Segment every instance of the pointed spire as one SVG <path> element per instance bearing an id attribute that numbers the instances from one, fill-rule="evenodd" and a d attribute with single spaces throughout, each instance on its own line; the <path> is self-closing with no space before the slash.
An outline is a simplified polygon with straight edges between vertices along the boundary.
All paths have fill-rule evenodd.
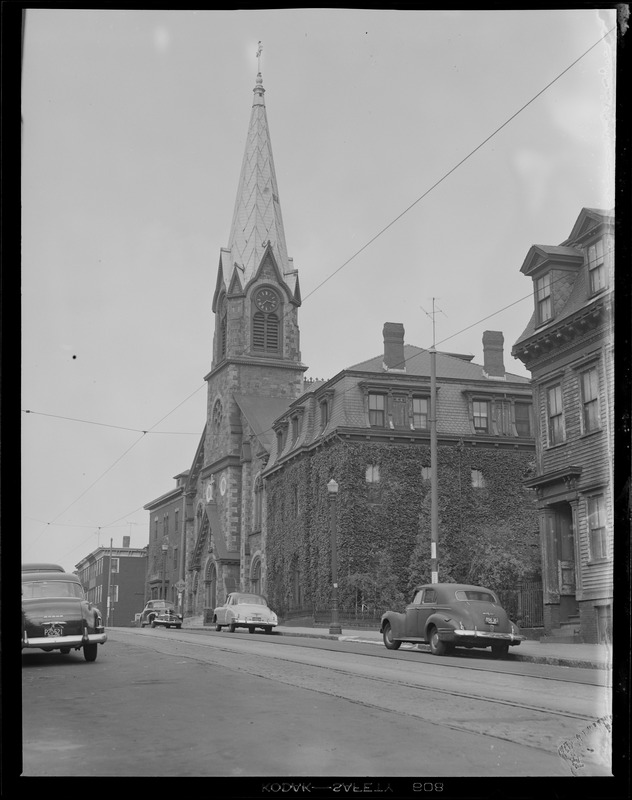
<path id="1" fill-rule="evenodd" d="M 292 271 L 293 267 L 288 257 L 264 99 L 264 90 L 261 72 L 257 73 L 252 109 L 231 227 L 229 246 L 231 264 L 237 263 L 243 270 L 244 285 L 253 277 L 262 259 L 267 243 L 271 244 L 275 258 L 282 274 Z M 258 62 L 261 54 L 261 45 L 259 41 Z"/>

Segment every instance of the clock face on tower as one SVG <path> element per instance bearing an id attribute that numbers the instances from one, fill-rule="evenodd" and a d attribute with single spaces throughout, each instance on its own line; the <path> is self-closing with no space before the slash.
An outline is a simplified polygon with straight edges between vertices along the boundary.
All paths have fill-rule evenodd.
<path id="1" fill-rule="evenodd" d="M 265 289 L 265 288 L 258 291 L 255 297 L 255 303 L 260 310 L 267 313 L 274 311 L 278 305 L 278 298 L 275 292 L 270 289 Z"/>

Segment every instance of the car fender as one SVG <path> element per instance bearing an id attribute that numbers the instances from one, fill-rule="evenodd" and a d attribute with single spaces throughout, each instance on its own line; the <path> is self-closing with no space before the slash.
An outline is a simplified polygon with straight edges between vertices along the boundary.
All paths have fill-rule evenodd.
<path id="1" fill-rule="evenodd" d="M 425 624 L 424 635 L 426 641 L 429 641 L 429 631 L 432 627 L 436 627 L 440 631 L 447 628 L 453 630 L 458 627 L 459 624 L 453 612 L 449 611 L 436 611 L 429 616 Z"/>
<path id="2" fill-rule="evenodd" d="M 388 611 L 381 617 L 380 632 L 383 632 L 385 622 L 389 622 L 394 636 L 396 639 L 403 635 L 405 619 L 405 615 L 400 612 Z"/>

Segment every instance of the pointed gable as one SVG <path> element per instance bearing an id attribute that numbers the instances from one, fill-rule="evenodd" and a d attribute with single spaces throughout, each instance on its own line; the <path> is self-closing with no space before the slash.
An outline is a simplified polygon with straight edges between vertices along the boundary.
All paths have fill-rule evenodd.
<path id="1" fill-rule="evenodd" d="M 613 223 L 613 212 L 590 208 L 583 208 L 580 213 L 576 222 L 568 238 L 567 242 L 574 242 L 581 239 L 589 232 L 598 226 L 606 222 Z"/>
<path id="2" fill-rule="evenodd" d="M 523 274 L 530 276 L 539 271 L 547 267 L 555 266 L 557 268 L 577 268 L 583 263 L 583 255 L 581 251 L 573 247 L 563 246 L 532 245 L 520 269 Z"/>
<path id="3" fill-rule="evenodd" d="M 237 264 L 235 264 L 234 267 L 228 290 L 228 295 L 231 296 L 243 294 L 243 288 L 241 283 L 240 274 L 241 270 Z"/>

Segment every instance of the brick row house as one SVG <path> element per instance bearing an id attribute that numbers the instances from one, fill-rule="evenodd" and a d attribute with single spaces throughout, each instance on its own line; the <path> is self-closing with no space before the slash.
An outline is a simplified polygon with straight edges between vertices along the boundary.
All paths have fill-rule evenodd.
<path id="1" fill-rule="evenodd" d="M 134 624 L 135 614 L 143 609 L 144 590 L 147 567 L 147 548 L 130 548 L 130 536 L 123 536 L 122 547 L 99 547 L 90 553 L 75 565 L 75 570 L 83 585 L 87 599 L 96 604 L 103 614 L 107 627 L 126 627 Z"/>
<path id="2" fill-rule="evenodd" d="M 547 635 L 591 642 L 611 639 L 613 588 L 613 331 L 613 276 L 614 220 L 612 212 L 583 208 L 568 238 L 558 246 L 532 245 L 520 270 L 534 282 L 534 312 L 526 328 L 511 351 L 532 373 L 536 432 L 537 473 L 527 484 L 537 491 L 542 558 L 545 624 Z"/>
<path id="3" fill-rule="evenodd" d="M 186 548 L 185 541 L 185 529 L 187 512 L 186 487 L 189 472 L 185 471 L 175 476 L 176 484 L 174 488 L 144 506 L 149 513 L 149 531 L 147 551 L 147 571 L 144 590 L 144 600 L 163 598 L 169 600 L 182 612 L 183 604 Z"/>

